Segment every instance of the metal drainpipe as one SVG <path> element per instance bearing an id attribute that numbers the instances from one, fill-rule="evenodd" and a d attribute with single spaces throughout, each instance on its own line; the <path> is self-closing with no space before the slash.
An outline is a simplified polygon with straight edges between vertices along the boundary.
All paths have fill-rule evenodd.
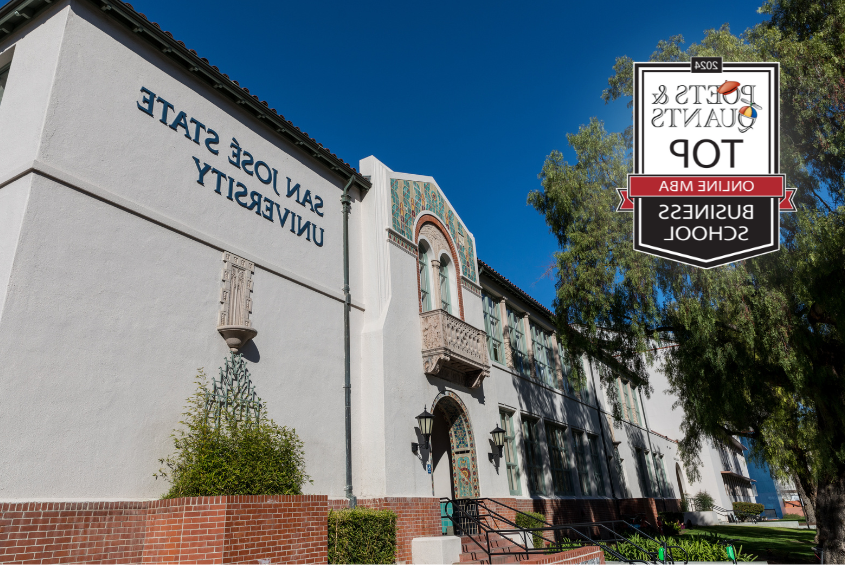
<path id="1" fill-rule="evenodd" d="M 654 451 L 652 447 L 650 436 L 651 435 L 646 416 L 645 406 L 642 400 L 641 388 L 637 387 L 637 392 L 640 398 L 640 405 L 647 433 L 647 437 L 649 445 L 650 453 L 652 460 L 652 464 L 659 488 L 661 489 L 661 499 L 664 512 L 666 511 L 665 495 L 663 496 L 664 487 L 661 483 L 660 475 L 656 466 L 656 461 L 654 457 Z"/>
<path id="2" fill-rule="evenodd" d="M 343 218 L 343 234 L 344 290 L 344 349 L 345 379 L 344 383 L 345 395 L 345 431 L 346 453 L 346 497 L 349 501 L 349 508 L 355 508 L 357 500 L 353 493 L 352 478 L 351 433 L 351 358 L 350 335 L 350 317 L 351 299 L 349 283 L 349 253 L 348 220 L 351 207 L 351 200 L 348 191 L 355 178 L 351 176 L 343 191 L 341 199 Z"/>

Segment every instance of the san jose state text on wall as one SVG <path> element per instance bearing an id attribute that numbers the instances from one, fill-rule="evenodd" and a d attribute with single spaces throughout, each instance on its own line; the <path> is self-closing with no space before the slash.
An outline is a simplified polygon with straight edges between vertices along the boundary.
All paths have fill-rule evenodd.
<path id="1" fill-rule="evenodd" d="M 236 138 L 232 137 L 229 146 L 231 153 L 224 163 L 209 163 L 196 156 L 192 156 L 196 183 L 213 188 L 214 193 L 238 204 L 246 210 L 272 223 L 278 223 L 282 229 L 322 247 L 324 243 L 324 229 L 317 226 L 315 218 L 307 219 L 306 213 L 323 217 L 323 198 L 285 176 L 280 192 L 278 170 L 242 147 Z M 183 129 L 185 138 L 200 146 L 204 146 L 208 152 L 222 160 L 220 153 L 220 135 L 213 129 L 184 111 L 176 111 L 174 104 L 143 86 L 140 100 L 135 102 L 138 109 L 153 118 L 158 117 L 162 124 L 177 132 Z M 239 179 L 239 172 L 233 172 L 233 167 L 273 190 L 277 198 L 292 199 L 305 210 L 291 210 L 262 192 L 251 190 Z M 253 182 L 245 177 L 241 177 L 247 182 Z"/>

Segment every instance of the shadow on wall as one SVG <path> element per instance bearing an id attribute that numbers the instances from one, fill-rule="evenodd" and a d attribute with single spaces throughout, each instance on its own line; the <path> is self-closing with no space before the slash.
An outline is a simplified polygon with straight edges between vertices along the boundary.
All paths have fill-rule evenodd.
<path id="1" fill-rule="evenodd" d="M 252 363 L 258 363 L 260 360 L 260 352 L 254 340 L 250 340 L 245 346 L 241 348 L 240 352 L 246 360 Z"/>

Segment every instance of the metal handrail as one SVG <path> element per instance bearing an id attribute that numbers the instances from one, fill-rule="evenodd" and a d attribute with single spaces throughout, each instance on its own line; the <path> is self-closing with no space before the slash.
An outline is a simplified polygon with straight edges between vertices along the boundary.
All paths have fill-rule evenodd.
<path id="1" fill-rule="evenodd" d="M 441 498 L 446 516 L 456 523 L 456 514 L 458 524 L 470 522 L 477 526 L 479 533 L 471 534 L 459 526 L 460 533 L 468 537 L 492 560 L 492 555 L 503 555 L 516 552 L 496 552 L 490 545 L 490 533 L 495 534 L 510 541 L 526 555 L 549 552 L 547 547 L 536 548 L 529 544 L 528 535 L 539 537 L 554 548 L 564 531 L 574 532 L 577 537 L 574 542 L 598 547 L 622 561 L 629 563 L 649 563 L 646 561 L 629 559 L 620 554 L 614 547 L 593 538 L 578 528 L 591 528 L 610 535 L 607 541 L 628 543 L 647 556 L 652 563 L 674 563 L 672 549 L 680 549 L 685 555 L 684 563 L 688 563 L 688 554 L 684 548 L 659 541 L 624 520 L 617 520 L 559 525 L 554 525 L 544 520 L 539 520 L 546 527 L 530 528 L 520 527 L 513 521 L 488 507 L 486 500 L 520 514 L 528 516 L 533 520 L 538 519 L 494 499 L 484 498 L 461 500 L 474 503 L 478 512 L 477 517 L 465 512 L 462 505 L 451 499 Z M 627 530 L 632 530 L 658 544 L 662 547 L 664 555 L 662 561 L 658 552 L 649 551 L 618 532 L 618 524 Z M 485 522 L 490 519 L 513 527 L 511 528 L 493 528 Z M 507 535 L 518 534 L 522 539 L 522 544 Z M 544 536 L 551 533 L 552 540 Z M 452 516 L 447 512 L 451 506 Z"/>

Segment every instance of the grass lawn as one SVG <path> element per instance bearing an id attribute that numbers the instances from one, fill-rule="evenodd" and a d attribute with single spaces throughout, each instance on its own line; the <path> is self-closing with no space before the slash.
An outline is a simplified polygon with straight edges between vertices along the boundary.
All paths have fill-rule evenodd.
<path id="1" fill-rule="evenodd" d="M 742 546 L 742 554 L 748 553 L 756 555 L 758 561 L 768 561 L 772 563 L 819 563 L 811 549 L 814 545 L 815 530 L 745 526 L 727 526 L 704 526 L 684 531 L 684 536 L 689 537 L 701 535 L 708 533 L 715 533 L 722 537 L 740 540 L 736 545 Z"/>

